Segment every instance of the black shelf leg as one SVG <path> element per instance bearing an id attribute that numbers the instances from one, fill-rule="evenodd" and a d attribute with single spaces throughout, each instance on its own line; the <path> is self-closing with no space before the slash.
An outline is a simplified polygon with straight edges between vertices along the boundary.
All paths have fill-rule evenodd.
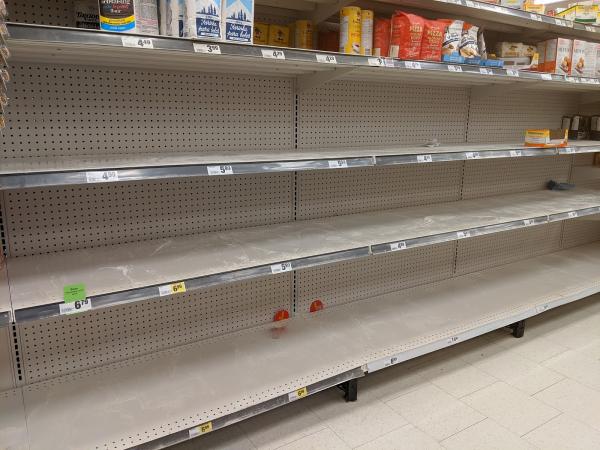
<path id="1" fill-rule="evenodd" d="M 353 402 L 357 401 L 358 381 L 357 379 L 353 379 L 338 385 L 338 389 L 339 388 L 344 391 L 344 399 L 348 402 Z"/>
<path id="2" fill-rule="evenodd" d="M 521 338 L 524 336 L 525 326 L 525 320 L 524 320 L 517 322 L 509 326 L 510 329 L 512 329 L 512 333 L 515 338 Z"/>

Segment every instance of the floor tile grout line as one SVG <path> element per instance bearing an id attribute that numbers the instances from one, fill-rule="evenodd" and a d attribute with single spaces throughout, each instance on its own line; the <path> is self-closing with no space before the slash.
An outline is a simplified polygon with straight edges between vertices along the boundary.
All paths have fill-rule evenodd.
<path id="1" fill-rule="evenodd" d="M 414 425 L 409 422 L 406 423 L 406 424 L 394 429 L 379 435 L 375 438 L 370 441 L 364 443 L 354 447 L 350 447 L 354 450 L 358 449 L 361 447 L 378 439 L 386 436 L 397 431 L 402 430 L 402 429 L 411 427 L 416 428 Z"/>
<path id="2" fill-rule="evenodd" d="M 478 424 L 482 423 L 486 420 L 494 420 L 487 416 L 482 413 L 480 413 L 483 417 L 484 418 L 468 426 L 463 429 L 456 432 L 446 437 L 442 440 L 438 441 L 439 443 L 443 445 L 443 442 L 458 434 L 471 428 Z"/>
<path id="3" fill-rule="evenodd" d="M 565 413 L 555 408 L 552 409 L 554 409 L 559 413 L 555 415 L 554 416 L 543 423 L 537 426 L 523 434 L 519 437 L 523 438 L 537 429 L 543 426 L 562 415 L 565 415 Z"/>

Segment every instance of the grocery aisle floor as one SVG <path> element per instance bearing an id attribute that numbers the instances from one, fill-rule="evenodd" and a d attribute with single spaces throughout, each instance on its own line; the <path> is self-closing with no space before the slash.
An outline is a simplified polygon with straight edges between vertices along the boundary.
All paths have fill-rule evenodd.
<path id="1" fill-rule="evenodd" d="M 332 389 L 198 439 L 173 447 L 178 450 L 201 449 L 282 449 L 286 450 L 325 449 L 470 449 L 542 449 L 547 450 L 600 449 L 600 294 L 588 299 L 546 313 L 528 321 L 524 339 L 514 339 L 508 330 L 501 330 L 374 374 L 359 380 L 358 403 L 344 403 L 339 390 Z"/>

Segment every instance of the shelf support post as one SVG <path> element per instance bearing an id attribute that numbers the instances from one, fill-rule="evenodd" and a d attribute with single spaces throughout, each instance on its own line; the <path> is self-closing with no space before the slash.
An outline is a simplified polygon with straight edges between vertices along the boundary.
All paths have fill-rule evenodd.
<path id="1" fill-rule="evenodd" d="M 516 338 L 521 338 L 524 336 L 525 326 L 525 320 L 524 320 L 511 324 L 508 328 L 512 329 L 512 335 Z"/>
<path id="2" fill-rule="evenodd" d="M 358 385 L 358 379 L 353 379 L 343 383 L 337 386 L 344 392 L 344 399 L 348 402 L 353 402 L 357 401 Z"/>

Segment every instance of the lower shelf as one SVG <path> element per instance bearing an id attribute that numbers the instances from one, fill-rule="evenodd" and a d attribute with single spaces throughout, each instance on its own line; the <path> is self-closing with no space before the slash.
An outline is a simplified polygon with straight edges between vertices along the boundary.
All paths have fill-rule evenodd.
<path id="1" fill-rule="evenodd" d="M 309 386 L 308 393 L 334 385 L 346 376 L 358 376 L 462 341 L 600 291 L 600 242 L 530 259 L 425 286 L 388 294 L 309 315 L 302 315 L 277 325 L 271 324 L 127 361 L 23 387 L 23 391 L 31 449 L 125 448 L 142 445 L 146 448 L 158 448 L 235 422 L 295 399 L 297 390 Z"/>

